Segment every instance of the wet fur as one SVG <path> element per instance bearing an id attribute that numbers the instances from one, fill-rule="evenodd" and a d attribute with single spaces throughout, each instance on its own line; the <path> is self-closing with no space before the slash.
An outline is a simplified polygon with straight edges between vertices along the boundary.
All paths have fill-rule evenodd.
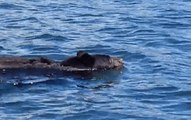
<path id="1" fill-rule="evenodd" d="M 23 68 L 27 69 L 31 68 L 40 69 L 38 68 L 49 69 L 55 69 L 65 71 L 77 71 L 83 69 L 91 70 L 108 69 L 112 69 L 121 68 L 123 65 L 122 61 L 118 58 L 111 57 L 107 55 L 90 55 L 90 54 L 83 51 L 79 51 L 76 56 L 72 57 L 69 58 L 61 62 L 56 62 L 43 57 L 35 59 L 30 59 L 18 57 L 0 57 L 0 69 L 5 69 L 10 68 L 8 69 L 17 68 Z"/>

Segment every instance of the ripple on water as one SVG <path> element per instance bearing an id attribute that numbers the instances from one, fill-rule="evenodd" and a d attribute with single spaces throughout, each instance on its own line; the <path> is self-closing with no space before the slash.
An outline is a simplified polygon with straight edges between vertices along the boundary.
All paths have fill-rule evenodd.
<path id="1" fill-rule="evenodd" d="M 63 42 L 71 39 L 68 38 L 63 36 L 57 35 L 45 34 L 41 34 L 43 35 L 38 35 L 27 38 L 32 40 L 35 39 L 43 39 L 47 41 L 47 40 L 52 41 L 52 40 L 61 41 Z"/>
<path id="2" fill-rule="evenodd" d="M 7 10 L 18 10 L 27 9 L 27 8 L 18 4 L 6 3 L 0 3 L 0 9 Z"/>

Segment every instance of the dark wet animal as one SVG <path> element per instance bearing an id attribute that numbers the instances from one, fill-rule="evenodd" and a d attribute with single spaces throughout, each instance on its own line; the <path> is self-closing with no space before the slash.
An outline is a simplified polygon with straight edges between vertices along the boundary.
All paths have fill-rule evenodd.
<path id="1" fill-rule="evenodd" d="M 76 72 L 96 71 L 114 69 L 120 69 L 124 66 L 123 65 L 122 59 L 116 57 L 112 57 L 108 55 L 100 55 L 98 54 L 92 55 L 88 53 L 83 51 L 79 51 L 76 56 L 71 57 L 65 60 L 60 62 L 52 60 L 46 59 L 48 58 L 43 58 L 29 59 L 21 57 L 9 56 L 1 56 L 0 59 L 0 68 L 1 70 L 14 69 L 26 69 L 24 70 L 32 69 L 36 69 L 55 70 L 67 72 Z"/>

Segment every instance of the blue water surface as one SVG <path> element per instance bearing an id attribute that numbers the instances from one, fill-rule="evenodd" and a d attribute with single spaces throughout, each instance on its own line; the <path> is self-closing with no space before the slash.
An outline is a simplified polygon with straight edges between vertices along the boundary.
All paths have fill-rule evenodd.
<path id="1" fill-rule="evenodd" d="M 69 120 L 124 120 L 128 119 L 135 120 L 191 120 L 191 1 L 187 0 L 0 0 L 0 55 L 12 55 L 28 57 L 43 56 L 56 60 L 63 60 L 70 56 L 75 55 L 76 51 L 83 50 L 92 53 L 106 54 L 123 58 L 124 62 L 124 69 L 121 71 L 102 73 L 89 78 L 84 78 L 77 76 L 65 76 L 49 77 L 45 75 L 38 75 L 16 74 L 0 77 L 0 120 L 7 120 L 11 119 L 44 120 L 48 119 Z M 16 81 L 22 81 L 23 85 L 18 85 Z"/>

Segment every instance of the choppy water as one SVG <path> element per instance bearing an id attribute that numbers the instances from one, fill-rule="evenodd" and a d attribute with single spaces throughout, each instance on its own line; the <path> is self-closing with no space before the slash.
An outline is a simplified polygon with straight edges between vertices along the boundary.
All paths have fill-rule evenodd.
<path id="1" fill-rule="evenodd" d="M 187 0 L 88 0 L 18 0 L 0 0 L 0 55 L 37 56 L 46 56 L 52 59 L 61 60 L 73 55 L 79 50 L 85 50 L 92 53 L 98 53 L 107 54 L 123 58 L 125 62 L 125 69 L 120 73 L 104 73 L 91 78 L 81 78 L 73 76 L 64 76 L 52 78 L 44 76 L 29 76 L 25 75 L 21 76 L 14 75 L 1 78 L 0 91 L 0 119 L 62 119 L 73 120 L 77 119 L 102 120 L 136 119 L 141 120 L 187 120 L 191 119 L 191 2 Z M 17 80 L 22 80 L 25 84 L 21 86 L 16 85 Z"/>

